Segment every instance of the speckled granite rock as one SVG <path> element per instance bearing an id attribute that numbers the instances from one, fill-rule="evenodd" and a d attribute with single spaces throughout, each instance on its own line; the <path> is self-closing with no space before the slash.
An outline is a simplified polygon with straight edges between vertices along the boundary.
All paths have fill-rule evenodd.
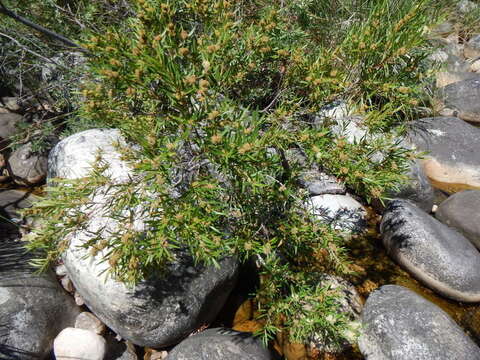
<path id="1" fill-rule="evenodd" d="M 388 205 L 383 217 L 380 227 L 383 243 L 389 255 L 404 268 L 425 285 L 441 295 L 458 301 L 473 302 L 480 301 L 480 254 L 467 238 L 454 230 L 443 224 L 420 209 L 410 202 L 405 200 L 394 200 Z"/>
<path id="2" fill-rule="evenodd" d="M 370 294 L 365 305 L 362 315 L 362 335 L 359 340 L 359 347 L 366 360 L 480 360 L 480 349 L 445 312 L 435 305 L 408 289 L 397 285 L 386 285 Z"/>

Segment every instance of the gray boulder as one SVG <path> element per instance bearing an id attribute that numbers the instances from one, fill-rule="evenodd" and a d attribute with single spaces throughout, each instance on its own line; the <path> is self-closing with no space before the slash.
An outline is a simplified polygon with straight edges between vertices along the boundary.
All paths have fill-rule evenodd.
<path id="1" fill-rule="evenodd" d="M 449 193 L 456 192 L 462 190 L 480 188 L 480 159 L 477 155 L 480 151 L 480 129 L 454 117 L 436 117 L 421 119 L 413 122 L 409 131 L 408 140 L 418 152 L 427 152 L 421 161 L 423 170 L 430 181 L 435 187 Z"/>
<path id="2" fill-rule="evenodd" d="M 480 75 L 476 74 L 475 77 L 468 79 L 452 83 L 442 88 L 440 92 L 446 106 L 455 110 L 457 110 L 459 118 L 470 122 L 480 122 L 480 103 L 478 99 L 480 96 Z"/>
<path id="3" fill-rule="evenodd" d="M 200 359 L 219 360 L 267 360 L 276 359 L 272 352 L 265 348 L 258 339 L 253 338 L 250 333 L 244 333 L 222 328 L 212 328 L 187 338 L 174 348 L 168 355 L 166 360 L 196 360 Z"/>
<path id="4" fill-rule="evenodd" d="M 386 285 L 370 294 L 362 313 L 363 332 L 359 340 L 359 347 L 366 360 L 480 360 L 480 349 L 444 311 L 432 303 L 408 289 L 397 285 Z"/>
<path id="5" fill-rule="evenodd" d="M 436 218 L 445 224 L 456 229 L 472 242 L 477 248 L 480 248 L 480 191 L 476 190 L 465 190 L 451 196 L 446 200 L 440 204 L 436 213 L 435 214 Z"/>
<path id="6" fill-rule="evenodd" d="M 8 159 L 8 170 L 10 175 L 17 184 L 30 186 L 38 184 L 45 180 L 47 173 L 47 154 L 34 152 L 31 143 L 28 143 L 23 145 L 12 153 Z"/>
<path id="7" fill-rule="evenodd" d="M 383 217 L 380 227 L 383 243 L 388 253 L 393 259 L 425 285 L 441 295 L 458 301 L 473 302 L 480 301 L 480 255 L 471 242 L 462 235 L 427 214 L 410 202 L 405 200 L 394 200 L 388 205 Z"/>
<path id="8" fill-rule="evenodd" d="M 32 359 L 43 359 L 50 353 L 55 338 L 62 329 L 73 325 L 79 310 L 72 299 L 60 286 L 53 273 L 49 272 L 39 275 L 35 273 L 36 270 L 27 264 L 32 260 L 32 254 L 26 254 L 22 242 L 18 241 L 6 240 L 2 238 L 0 244 L 0 358 L 5 359 L 27 360 Z"/>
<path id="9" fill-rule="evenodd" d="M 132 287 L 127 286 L 109 275 L 110 266 L 105 259 L 105 254 L 103 250 L 94 255 L 81 245 L 99 236 L 107 240 L 112 233 L 124 231 L 125 225 L 117 218 L 113 218 L 109 205 L 115 201 L 116 194 L 113 187 L 105 186 L 97 189 L 91 196 L 91 202 L 80 210 L 89 217 L 83 229 L 70 234 L 68 238 L 69 246 L 63 257 L 68 274 L 77 291 L 91 310 L 99 319 L 123 338 L 141 346 L 156 347 L 163 347 L 174 344 L 204 324 L 212 322 L 226 300 L 236 281 L 238 262 L 233 258 L 220 259 L 218 268 L 195 265 L 191 257 L 179 250 L 176 254 L 176 259 L 161 273 L 156 274 Z M 141 186 L 141 180 L 122 159 L 114 143 L 127 145 L 118 130 L 102 130 L 97 129 L 81 132 L 63 140 L 52 150 L 49 160 L 49 175 L 72 179 L 87 176 L 99 153 L 104 164 L 109 165 L 106 171 L 112 184 L 128 182 Z M 133 225 L 140 238 L 148 229 L 146 223 L 148 212 L 140 205 L 134 209 L 126 209 L 135 221 Z"/>

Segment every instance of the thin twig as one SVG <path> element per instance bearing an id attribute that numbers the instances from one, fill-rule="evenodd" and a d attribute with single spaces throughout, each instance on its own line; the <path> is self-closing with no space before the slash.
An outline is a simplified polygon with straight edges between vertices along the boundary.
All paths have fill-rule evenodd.
<path id="1" fill-rule="evenodd" d="M 40 58 L 45 61 L 50 62 L 58 66 L 70 71 L 72 69 L 58 63 L 53 60 L 46 57 L 34 51 L 29 49 L 23 45 L 18 41 L 10 36 L 0 32 L 0 36 L 2 36 L 16 43 L 23 50 L 31 54 Z"/>
<path id="2" fill-rule="evenodd" d="M 32 22 L 29 20 L 21 16 L 16 14 L 10 10 L 3 4 L 1 0 L 0 1 L 0 14 L 3 14 L 29 27 L 55 39 L 58 40 L 71 47 L 76 48 L 85 53 L 89 54 L 88 50 L 82 47 L 71 40 L 65 37 L 50 30 Z"/>

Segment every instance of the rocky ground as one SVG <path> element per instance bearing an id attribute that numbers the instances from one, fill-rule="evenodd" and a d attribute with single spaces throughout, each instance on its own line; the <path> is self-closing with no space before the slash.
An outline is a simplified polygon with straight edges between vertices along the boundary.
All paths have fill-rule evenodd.
<path id="1" fill-rule="evenodd" d="M 95 198 L 95 206 L 88 209 L 89 221 L 85 231 L 75 233 L 61 262 L 52 272 L 35 275 L 19 240 L 25 220 L 15 210 L 30 206 L 44 181 L 55 176 L 71 179 L 81 178 L 89 171 L 99 148 L 105 152 L 112 180 L 121 182 L 133 173 L 112 144 L 116 141 L 125 142 L 118 131 L 97 129 L 84 131 L 58 141 L 50 152 L 39 154 L 33 151 L 31 142 L 26 141 L 13 150 L 9 148 L 12 138 L 28 125 L 25 108 L 17 97 L 3 97 L 0 109 L 0 148 L 6 148 L 0 155 L 0 214 L 3 220 L 0 229 L 0 354 L 6 359 L 140 359 L 273 359 L 282 356 L 290 360 L 323 358 L 328 359 L 480 359 L 480 252 L 480 66 L 480 33 L 465 40 L 457 34 L 453 24 L 444 23 L 435 30 L 431 41 L 440 47 L 429 60 L 443 65 L 436 84 L 437 107 L 428 118 L 416 119 L 402 145 L 428 154 L 411 164 L 411 182 L 385 206 L 366 207 L 363 200 L 349 193 L 340 181 L 316 169 L 305 169 L 302 185 L 310 192 L 311 200 L 307 205 L 316 216 L 332 225 L 350 239 L 356 275 L 349 279 L 321 278 L 343 293 L 341 308 L 361 329 L 360 339 L 336 347 L 314 336 L 311 344 L 291 344 L 280 335 L 268 350 L 250 335 L 262 325 L 254 321 L 255 304 L 246 297 L 250 290 L 245 279 L 251 270 L 240 267 L 236 258 L 230 258 L 220 262 L 220 268 L 194 267 L 190 257 L 182 255 L 161 280 L 144 281 L 133 289 L 103 275 L 109 264 L 99 262 L 102 252 L 90 257 L 83 248 L 75 247 L 100 231 L 106 233 L 122 225 L 108 216 L 105 205 L 112 198 L 109 189 L 100 189 Z M 368 136 L 362 126 L 362 117 L 351 113 L 341 104 L 318 115 L 318 122 L 327 117 L 337 122 L 333 129 L 349 141 Z M 289 161 L 302 162 L 301 155 L 292 151 L 288 156 Z M 473 3 L 462 1 L 466 12 Z M 205 324 L 213 324 L 209 330 L 202 331 Z"/>

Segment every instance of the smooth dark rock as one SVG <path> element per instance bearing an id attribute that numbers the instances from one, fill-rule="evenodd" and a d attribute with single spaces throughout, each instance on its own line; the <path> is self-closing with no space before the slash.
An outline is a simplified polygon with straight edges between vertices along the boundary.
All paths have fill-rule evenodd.
<path id="1" fill-rule="evenodd" d="M 465 190 L 449 197 L 448 199 L 441 203 L 435 215 L 437 219 L 447 225 L 456 229 L 472 242 L 477 248 L 480 248 L 480 191 L 476 190 Z"/>
<path id="2" fill-rule="evenodd" d="M 263 346 L 259 340 L 254 338 L 250 333 L 244 333 L 222 328 L 212 328 L 187 338 L 174 348 L 168 355 L 166 360 L 197 360 L 201 359 L 218 360 L 267 360 L 276 359 L 273 353 Z"/>
<path id="3" fill-rule="evenodd" d="M 480 129 L 467 123 L 459 118 L 451 117 L 436 117 L 421 119 L 413 122 L 409 131 L 408 141 L 420 152 L 427 152 L 421 161 L 423 170 L 434 186 L 449 193 L 456 192 L 462 190 L 480 188 L 480 145 Z"/>
<path id="4" fill-rule="evenodd" d="M 474 78 L 468 79 L 456 82 L 443 87 L 441 93 L 446 106 L 454 109 L 458 111 L 458 117 L 464 120 L 472 122 L 480 122 L 480 101 L 478 101 L 480 94 L 480 75 L 478 75 Z"/>
<path id="5" fill-rule="evenodd" d="M 473 302 L 480 301 L 480 254 L 467 238 L 456 231 L 443 224 L 420 209 L 411 202 L 404 200 L 393 200 L 387 207 L 380 226 L 383 243 L 389 255 L 404 268 L 425 285 L 441 295 L 458 301 Z"/>
<path id="6" fill-rule="evenodd" d="M 359 347 L 366 360 L 480 360 L 480 349 L 444 311 L 432 303 L 408 289 L 397 285 L 386 285 L 370 294 L 362 313 L 363 332 L 359 340 Z"/>
<path id="7" fill-rule="evenodd" d="M 31 268 L 27 263 L 32 259 L 32 255 L 26 254 L 22 243 L 18 241 L 4 240 L 3 237 L 0 241 L 0 359 L 6 359 L 19 360 L 42 359 L 50 353 L 55 338 L 60 331 L 66 327 L 73 326 L 79 311 L 73 300 L 60 286 L 52 271 L 41 275 L 34 274 L 37 269 Z"/>

